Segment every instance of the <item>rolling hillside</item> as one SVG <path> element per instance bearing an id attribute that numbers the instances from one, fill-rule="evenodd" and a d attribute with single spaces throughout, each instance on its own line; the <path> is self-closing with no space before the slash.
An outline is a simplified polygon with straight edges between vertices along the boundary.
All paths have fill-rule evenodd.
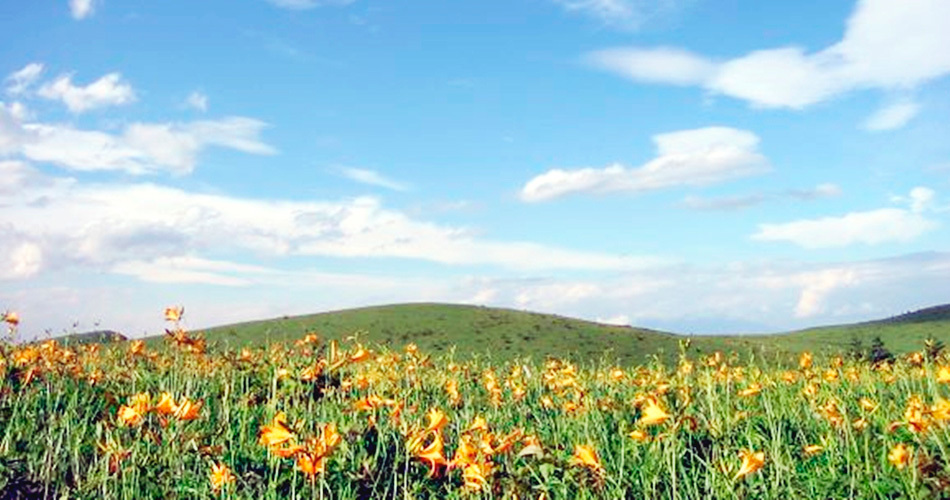
<path id="1" fill-rule="evenodd" d="M 874 322 L 816 328 L 782 334 L 729 336 L 683 336 L 671 333 L 637 328 L 612 326 L 559 316 L 478 306 L 424 303 L 380 306 L 274 319 L 218 327 L 203 331 L 208 339 L 232 347 L 271 341 L 294 340 L 309 332 L 315 332 L 325 339 L 340 339 L 355 335 L 363 342 L 399 348 L 413 342 L 429 353 L 448 353 L 454 345 L 456 356 L 485 356 L 496 360 L 527 356 L 537 359 L 549 356 L 565 357 L 581 361 L 594 361 L 602 359 L 624 363 L 643 363 L 655 354 L 668 361 L 673 359 L 678 351 L 679 341 L 688 338 L 691 342 L 690 354 L 710 353 L 718 350 L 756 356 L 768 360 L 789 360 L 805 349 L 818 353 L 846 351 L 856 337 L 866 348 L 875 336 L 880 336 L 890 350 L 896 353 L 919 349 L 926 338 L 934 337 L 950 345 L 950 318 L 932 313 L 935 308 Z"/>

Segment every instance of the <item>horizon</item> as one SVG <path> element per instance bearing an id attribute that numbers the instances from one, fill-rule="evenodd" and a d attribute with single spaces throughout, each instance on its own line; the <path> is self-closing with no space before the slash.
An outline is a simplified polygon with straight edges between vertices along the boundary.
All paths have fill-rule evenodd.
<path id="1" fill-rule="evenodd" d="M 0 4 L 0 204 L 0 309 L 19 312 L 21 338 L 105 329 L 136 337 L 163 329 L 162 308 L 183 305 L 191 329 L 384 304 L 435 302 L 499 307 L 686 334 L 772 333 L 879 319 L 950 302 L 950 234 L 944 228 L 950 207 L 950 2 L 867 0 L 841 3 L 672 0 L 650 5 L 632 0 L 545 0 L 437 5 L 413 0 L 396 4 L 370 0 L 256 0 L 240 3 L 59 0 L 42 4 Z"/>

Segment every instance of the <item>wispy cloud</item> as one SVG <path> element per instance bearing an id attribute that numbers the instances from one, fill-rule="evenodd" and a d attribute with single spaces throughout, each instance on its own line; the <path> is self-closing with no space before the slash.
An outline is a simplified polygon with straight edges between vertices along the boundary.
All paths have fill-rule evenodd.
<path id="1" fill-rule="evenodd" d="M 208 109 L 208 96 L 202 92 L 197 90 L 190 93 L 186 99 L 185 104 L 192 109 L 203 112 L 206 112 Z"/>
<path id="2" fill-rule="evenodd" d="M 410 185 L 406 183 L 393 180 L 373 170 L 349 167 L 339 167 L 340 174 L 349 179 L 360 183 L 375 186 L 397 191 L 407 191 L 411 189 Z"/>
<path id="3" fill-rule="evenodd" d="M 824 183 L 809 189 L 793 189 L 769 193 L 756 193 L 743 195 L 711 197 L 687 196 L 681 204 L 684 208 L 701 211 L 729 211 L 740 210 L 760 205 L 767 202 L 774 202 L 790 200 L 807 201 L 822 199 L 841 195 L 841 190 L 836 184 Z"/>
<path id="4" fill-rule="evenodd" d="M 681 2 L 670 0 L 551 0 L 567 11 L 583 14 L 609 27 L 627 31 L 637 30 L 650 20 L 675 10 Z"/>
<path id="5" fill-rule="evenodd" d="M 52 82 L 44 84 L 38 91 L 38 95 L 48 99 L 62 101 L 71 112 L 78 113 L 101 107 L 129 104 L 135 100 L 135 94 L 130 84 L 122 81 L 121 73 L 110 73 L 85 86 L 75 86 L 70 75 L 62 75 Z"/>
<path id="6" fill-rule="evenodd" d="M 36 82 L 44 70 L 43 64 L 34 62 L 27 65 L 21 69 L 7 76 L 4 80 L 7 86 L 6 91 L 9 95 L 17 96 L 25 93 L 32 84 Z"/>
<path id="7" fill-rule="evenodd" d="M 180 174 L 190 173 L 195 167 L 198 153 L 211 146 L 227 148 L 253 154 L 275 154 L 276 150 L 262 141 L 259 134 L 268 126 L 259 120 L 243 117 L 228 117 L 216 120 L 203 120 L 180 123 L 131 123 L 119 134 L 90 130 L 77 129 L 67 125 L 40 123 L 23 123 L 13 110 L 0 103 L 0 152 L 37 162 L 49 163 L 69 169 L 83 171 L 124 171 L 135 174 L 141 174 L 165 171 Z"/>
<path id="8" fill-rule="evenodd" d="M 639 167 L 628 167 L 618 164 L 603 168 L 586 168 L 570 170 L 552 169 L 529 180 L 521 190 L 521 200 L 528 202 L 546 201 L 573 193 L 641 192 L 680 186 L 698 186 L 712 184 L 736 178 L 764 173 L 770 169 L 767 159 L 757 151 L 759 138 L 751 132 L 725 127 L 709 127 L 655 135 L 653 139 L 657 149 L 657 157 Z"/>
<path id="9" fill-rule="evenodd" d="M 701 86 L 710 92 L 744 100 L 756 107 L 801 109 L 854 90 L 873 88 L 887 90 L 912 88 L 950 73 L 950 53 L 944 49 L 950 45 L 950 3 L 942 0 L 915 0 L 896 3 L 889 0 L 867 0 L 859 2 L 848 20 L 841 40 L 821 50 L 810 53 L 799 47 L 790 46 L 753 51 L 743 56 L 719 61 L 683 49 L 664 47 L 631 47 L 607 49 L 590 53 L 585 58 L 596 66 L 639 82 Z M 878 124 L 883 129 L 905 121 L 917 111 L 905 104 L 884 113 Z"/>
<path id="10" fill-rule="evenodd" d="M 305 10 L 325 6 L 345 6 L 353 3 L 357 0 L 266 0 L 277 7 L 294 10 Z"/>
<path id="11" fill-rule="evenodd" d="M 861 127 L 869 131 L 886 131 L 898 129 L 903 127 L 918 114 L 921 108 L 919 104 L 913 101 L 905 99 L 894 103 L 889 104 L 877 110 L 865 120 Z"/>
<path id="12" fill-rule="evenodd" d="M 939 226 L 938 222 L 926 216 L 933 204 L 934 194 L 929 188 L 918 187 L 911 191 L 908 200 L 908 208 L 885 208 L 814 219 L 804 219 L 780 224 L 760 224 L 758 232 L 752 235 L 752 239 L 762 241 L 786 241 L 807 249 L 843 247 L 855 244 L 874 245 L 895 242 L 909 242 Z"/>
<path id="13" fill-rule="evenodd" d="M 728 196 L 711 198 L 707 198 L 695 196 L 688 196 L 682 201 L 681 206 L 688 209 L 700 211 L 732 211 L 744 209 L 759 205 L 767 200 L 767 196 L 760 194 L 749 194 L 751 195 Z"/>

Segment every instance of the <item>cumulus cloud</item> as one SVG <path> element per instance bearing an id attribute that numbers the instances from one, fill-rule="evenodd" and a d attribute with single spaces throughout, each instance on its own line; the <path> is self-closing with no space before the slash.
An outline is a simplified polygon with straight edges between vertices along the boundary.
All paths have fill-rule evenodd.
<path id="1" fill-rule="evenodd" d="M 47 99 L 62 101 L 71 112 L 78 113 L 97 108 L 129 104 L 135 100 L 135 94 L 130 84 L 122 81 L 121 73 L 110 73 L 85 86 L 77 86 L 72 83 L 72 76 L 64 75 L 40 87 L 38 95 Z"/>
<path id="2" fill-rule="evenodd" d="M 802 290 L 795 307 L 795 316 L 800 317 L 811 317 L 823 311 L 825 301 L 828 295 L 836 289 L 852 285 L 856 279 L 856 273 L 850 269 L 827 269 L 821 271 L 803 274 L 799 276 L 802 286 Z"/>
<path id="3" fill-rule="evenodd" d="M 198 153 L 209 147 L 216 146 L 253 154 L 275 154 L 276 150 L 262 141 L 259 134 L 268 126 L 261 121 L 244 117 L 228 117 L 217 120 L 204 120 L 181 123 L 134 123 L 127 125 L 122 133 L 116 134 L 91 130 L 80 130 L 64 124 L 24 123 L 14 114 L 14 110 L 0 103 L 0 155 L 22 155 L 25 159 L 52 164 L 78 171 L 124 171 L 135 174 L 169 171 L 178 174 L 190 173 L 195 167 Z"/>
<path id="4" fill-rule="evenodd" d="M 896 3 L 889 0 L 861 0 L 847 21 L 842 39 L 826 48 L 813 52 L 794 46 L 756 50 L 740 57 L 718 61 L 680 49 L 635 47 L 607 49 L 589 54 L 586 59 L 604 69 L 641 82 L 700 86 L 711 92 L 744 100 L 757 107 L 801 109 L 850 91 L 872 88 L 888 90 L 910 89 L 950 73 L 950 53 L 944 49 L 950 44 L 950 3 L 943 0 L 911 0 Z M 905 105 L 881 119 L 885 125 L 909 119 L 917 111 Z"/>
<path id="5" fill-rule="evenodd" d="M 771 168 L 766 158 L 757 151 L 759 138 L 751 132 L 725 127 L 709 127 L 655 135 L 653 139 L 657 150 L 657 157 L 639 167 L 626 167 L 617 163 L 605 168 L 585 168 L 572 170 L 552 169 L 528 181 L 521 191 L 521 199 L 528 202 L 545 201 L 573 193 L 641 192 L 680 186 L 701 186 L 766 172 Z"/>
<path id="6" fill-rule="evenodd" d="M 42 64 L 34 62 L 27 65 L 21 69 L 7 76 L 4 80 L 6 87 L 6 92 L 11 95 L 15 96 L 25 93 L 33 83 L 35 83 L 42 73 L 44 67 Z"/>
<path id="7" fill-rule="evenodd" d="M 752 235 L 752 239 L 762 241 L 787 241 L 807 249 L 842 247 L 857 244 L 874 245 L 893 242 L 909 242 L 939 226 L 937 221 L 927 218 L 924 212 L 932 205 L 934 192 L 927 188 L 916 188 L 910 192 L 910 209 L 898 208 L 888 208 L 859 212 L 853 212 L 840 216 L 833 216 L 814 219 L 806 219 L 776 224 L 760 224 L 758 232 Z"/>
<path id="8" fill-rule="evenodd" d="M 341 174 L 347 178 L 360 183 L 381 187 L 397 191 L 406 191 L 410 189 L 410 185 L 390 179 L 377 172 L 372 170 L 348 167 L 343 167 L 339 169 Z"/>
<path id="9" fill-rule="evenodd" d="M 913 101 L 905 100 L 899 102 L 893 103 L 879 109 L 866 119 L 862 126 L 865 129 L 871 131 L 885 131 L 898 129 L 903 127 L 920 112 L 920 105 Z"/>
<path id="10" fill-rule="evenodd" d="M 9 225 L 0 224 L 0 281 L 9 280 L 20 280 L 34 276 L 39 272 L 43 264 L 43 254 L 40 245 L 28 236 Z"/>
<path id="11" fill-rule="evenodd" d="M 74 19 L 81 20 L 87 18 L 93 14 L 98 2 L 95 0 L 69 0 L 70 11 Z"/>

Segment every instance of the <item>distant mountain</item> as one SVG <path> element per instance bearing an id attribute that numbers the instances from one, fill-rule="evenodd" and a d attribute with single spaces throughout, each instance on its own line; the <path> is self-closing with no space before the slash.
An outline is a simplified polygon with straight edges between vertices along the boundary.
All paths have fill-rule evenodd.
<path id="1" fill-rule="evenodd" d="M 872 321 L 871 323 L 920 323 L 938 321 L 945 321 L 950 320 L 950 304 L 944 304 L 925 308 L 910 312 L 905 313 L 881 320 Z"/>
<path id="2" fill-rule="evenodd" d="M 497 360 L 529 356 L 542 359 L 551 356 L 590 362 L 642 363 L 656 357 L 674 363 L 682 340 L 690 339 L 690 351 L 693 355 L 718 351 L 744 354 L 755 353 L 758 359 L 795 359 L 800 352 L 831 353 L 845 352 L 858 340 L 868 346 L 873 337 L 880 337 L 892 352 L 901 353 L 920 349 L 927 338 L 938 338 L 950 346 L 950 306 L 939 306 L 882 321 L 821 327 L 787 333 L 746 335 L 683 335 L 642 328 L 613 326 L 554 315 L 479 306 L 451 304 L 418 303 L 366 307 L 301 316 L 277 318 L 217 327 L 204 331 L 208 340 L 232 347 L 295 340 L 310 332 L 315 332 L 324 340 L 356 337 L 367 345 L 380 344 L 396 349 L 413 342 L 422 350 L 435 354 L 454 352 L 456 357 L 487 356 Z M 161 337 L 151 337 L 149 343 L 159 343 Z"/>

